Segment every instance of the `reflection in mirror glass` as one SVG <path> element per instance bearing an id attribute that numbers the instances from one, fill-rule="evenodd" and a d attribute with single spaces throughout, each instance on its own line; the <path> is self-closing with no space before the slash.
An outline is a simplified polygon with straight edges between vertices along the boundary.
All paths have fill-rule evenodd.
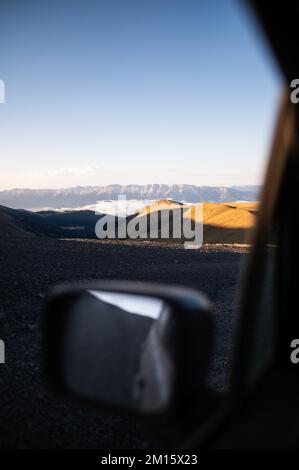
<path id="1" fill-rule="evenodd" d="M 133 295 L 124 293 L 120 293 L 90 290 L 89 292 L 94 296 L 102 301 L 115 306 L 129 313 L 149 317 L 154 319 L 158 319 L 163 310 L 164 306 L 164 301 L 160 299 L 147 296 Z"/>

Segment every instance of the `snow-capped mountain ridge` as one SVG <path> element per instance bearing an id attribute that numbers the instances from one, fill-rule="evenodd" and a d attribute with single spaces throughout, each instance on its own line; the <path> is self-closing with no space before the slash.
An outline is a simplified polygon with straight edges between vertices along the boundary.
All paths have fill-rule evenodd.
<path id="1" fill-rule="evenodd" d="M 25 209 L 50 207 L 58 209 L 63 207 L 74 208 L 95 204 L 99 201 L 108 200 L 117 200 L 119 196 L 125 196 L 129 200 L 141 200 L 172 199 L 189 203 L 209 202 L 255 201 L 259 199 L 260 186 L 234 186 L 230 187 L 220 186 L 211 187 L 207 186 L 198 186 L 186 184 L 156 184 L 138 185 L 134 184 L 126 185 L 112 184 L 104 186 L 79 186 L 70 188 L 56 189 L 33 189 L 19 188 L 8 190 L 0 191 L 0 204 L 14 208 L 23 208 Z"/>

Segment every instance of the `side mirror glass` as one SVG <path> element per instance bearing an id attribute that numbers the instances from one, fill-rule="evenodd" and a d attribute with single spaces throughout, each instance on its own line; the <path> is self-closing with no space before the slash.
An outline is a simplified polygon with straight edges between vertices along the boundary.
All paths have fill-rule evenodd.
<path id="1" fill-rule="evenodd" d="M 212 320 L 210 304 L 203 295 L 194 290 L 140 283 L 118 282 L 102 282 L 95 285 L 82 285 L 72 288 L 57 288 L 50 297 L 46 306 L 45 325 L 45 344 L 50 375 L 57 385 L 80 396 L 93 400 L 103 405 L 152 416 L 168 414 L 178 410 L 180 402 L 187 400 L 199 393 L 203 387 L 208 367 L 212 341 Z"/>

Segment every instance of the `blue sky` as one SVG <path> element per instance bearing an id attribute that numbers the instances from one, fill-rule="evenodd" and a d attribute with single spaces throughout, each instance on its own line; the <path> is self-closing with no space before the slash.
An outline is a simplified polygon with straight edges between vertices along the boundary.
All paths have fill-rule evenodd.
<path id="1" fill-rule="evenodd" d="M 0 147 L 1 161 L 0 190 L 15 187 L 61 187 L 118 183 L 186 183 L 204 185 L 259 184 L 262 177 L 280 93 L 281 84 L 277 69 L 242 4 L 234 0 L 140 0 L 78 1 L 12 1 L 1 2 L 0 29 L 0 77 L 6 84 L 6 102 L 0 106 Z"/>

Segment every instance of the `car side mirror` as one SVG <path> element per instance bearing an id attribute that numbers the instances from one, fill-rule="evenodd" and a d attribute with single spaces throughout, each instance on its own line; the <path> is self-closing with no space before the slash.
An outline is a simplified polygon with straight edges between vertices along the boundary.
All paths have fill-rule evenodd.
<path id="1" fill-rule="evenodd" d="M 44 336 L 48 367 L 51 379 L 61 388 L 104 405 L 144 415 L 157 416 L 174 415 L 187 400 L 199 400 L 205 389 L 205 382 L 211 352 L 213 327 L 210 302 L 202 294 L 190 289 L 135 282 L 108 281 L 95 284 L 83 284 L 76 287 L 59 287 L 50 296 L 46 306 Z"/>

